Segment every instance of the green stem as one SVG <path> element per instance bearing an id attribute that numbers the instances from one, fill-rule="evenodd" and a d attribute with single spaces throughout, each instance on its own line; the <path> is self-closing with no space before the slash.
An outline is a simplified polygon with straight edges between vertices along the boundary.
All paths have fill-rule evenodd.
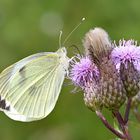
<path id="1" fill-rule="evenodd" d="M 120 113 L 118 112 L 120 111 L 114 111 L 113 113 L 117 120 L 123 133 L 126 137 L 126 139 L 124 140 L 132 140 L 132 139 L 128 131 L 128 127 L 126 123 L 124 122 Z"/>
<path id="2" fill-rule="evenodd" d="M 122 139 L 126 139 L 125 135 L 124 135 L 115 129 L 111 126 L 103 115 L 100 111 L 96 111 L 97 116 L 98 116 L 105 126 L 113 133 L 117 136 Z"/>
<path id="3" fill-rule="evenodd" d="M 127 124 L 129 117 L 130 110 L 131 104 L 132 99 L 130 97 L 127 102 L 125 113 L 124 120 L 125 124 Z"/>

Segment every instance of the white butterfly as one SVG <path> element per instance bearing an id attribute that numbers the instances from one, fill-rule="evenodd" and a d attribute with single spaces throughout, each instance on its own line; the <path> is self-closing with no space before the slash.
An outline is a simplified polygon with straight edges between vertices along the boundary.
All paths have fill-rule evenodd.
<path id="1" fill-rule="evenodd" d="M 4 70 L 0 75 L 0 107 L 3 112 L 9 117 L 14 120 L 16 120 L 26 122 L 32 121 L 39 120 L 47 116 L 53 109 L 55 105 L 61 90 L 61 89 L 65 76 L 68 71 L 69 63 L 69 58 L 67 57 L 67 53 L 66 48 L 62 47 L 58 51 L 54 52 L 45 52 L 32 55 L 12 65 Z"/>
<path id="2" fill-rule="evenodd" d="M 35 54 L 25 58 L 18 62 L 5 69 L 0 75 L 0 110 L 4 112 L 7 116 L 14 120 L 20 121 L 27 122 L 38 120 L 45 118 L 53 109 L 54 108 L 59 96 L 64 79 L 66 74 L 68 74 L 69 63 L 72 58 L 70 60 L 67 56 L 67 52 L 65 47 L 61 47 L 55 52 L 46 52 Z M 73 29 L 65 39 L 63 43 L 64 44 L 75 30 L 78 28 L 85 19 L 86 18 L 82 18 L 81 22 Z M 59 41 L 59 46 L 63 46 L 61 44 L 61 39 L 62 31 L 60 32 Z"/>

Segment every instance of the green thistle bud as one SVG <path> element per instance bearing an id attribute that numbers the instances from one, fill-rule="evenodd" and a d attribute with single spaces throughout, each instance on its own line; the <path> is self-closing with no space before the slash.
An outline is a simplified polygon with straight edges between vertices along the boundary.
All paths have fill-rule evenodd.
<path id="1" fill-rule="evenodd" d="M 139 90 L 139 85 L 140 75 L 139 73 L 135 68 L 133 63 L 129 61 L 128 61 L 126 62 L 124 63 L 126 64 L 121 63 L 120 70 L 120 75 L 123 82 L 124 86 L 126 90 L 126 93 L 128 94 L 126 94 L 128 98 L 131 97 L 135 96 L 138 92 Z"/>
<path id="2" fill-rule="evenodd" d="M 104 58 L 103 60 L 104 60 L 100 65 L 101 80 L 100 85 L 101 92 L 102 96 L 102 101 L 105 107 L 111 110 L 118 110 L 125 101 L 126 99 L 126 92 L 122 82 L 118 73 L 116 70 L 115 66 L 112 61 L 113 60 L 108 60 L 108 58 Z"/>

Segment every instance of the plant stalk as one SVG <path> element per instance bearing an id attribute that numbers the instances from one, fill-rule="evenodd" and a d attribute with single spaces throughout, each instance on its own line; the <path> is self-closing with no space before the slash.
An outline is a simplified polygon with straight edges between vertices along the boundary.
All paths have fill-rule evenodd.
<path id="1" fill-rule="evenodd" d="M 127 102 L 125 113 L 124 119 L 124 123 L 127 124 L 129 117 L 130 110 L 131 104 L 132 99 L 130 97 Z"/>
<path id="2" fill-rule="evenodd" d="M 117 120 L 119 124 L 122 131 L 126 138 L 125 140 L 132 140 L 132 139 L 128 131 L 128 127 L 126 122 L 125 124 L 125 122 L 122 118 L 121 113 L 120 115 L 119 111 L 114 111 L 113 113 Z"/>
<path id="3" fill-rule="evenodd" d="M 118 137 L 125 140 L 126 139 L 125 135 L 121 133 L 115 129 L 111 126 L 103 115 L 100 111 L 96 111 L 97 116 L 98 116 L 105 126 L 113 133 Z"/>

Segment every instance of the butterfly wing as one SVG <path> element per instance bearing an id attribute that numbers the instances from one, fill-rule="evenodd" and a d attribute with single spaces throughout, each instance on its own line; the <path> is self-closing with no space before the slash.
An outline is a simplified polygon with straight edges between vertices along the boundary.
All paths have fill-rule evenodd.
<path id="1" fill-rule="evenodd" d="M 0 75 L 0 107 L 5 113 L 7 115 L 11 118 L 15 120 L 22 121 L 32 121 L 41 119 L 47 116 L 53 109 L 55 105 L 57 100 L 64 80 L 65 74 L 66 73 L 64 69 L 63 65 L 60 60 L 61 55 L 60 57 L 57 53 L 49 53 L 45 52 L 47 53 L 41 53 L 30 56 L 18 62 L 4 70 Z M 68 58 L 64 58 L 62 59 L 66 59 Z"/>

